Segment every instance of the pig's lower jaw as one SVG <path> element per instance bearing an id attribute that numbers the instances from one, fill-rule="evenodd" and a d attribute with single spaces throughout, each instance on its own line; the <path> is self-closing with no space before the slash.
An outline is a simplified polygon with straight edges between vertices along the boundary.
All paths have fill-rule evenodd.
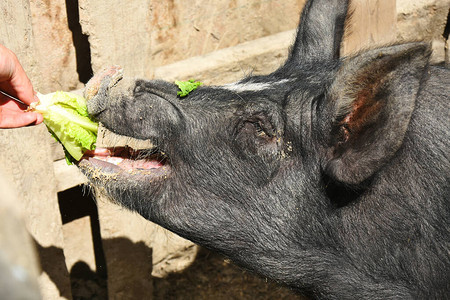
<path id="1" fill-rule="evenodd" d="M 155 150 L 135 150 L 128 147 L 120 147 L 118 148 L 98 148 L 94 151 L 90 151 L 86 153 L 78 165 L 82 170 L 91 180 L 94 179 L 104 180 L 113 178 L 120 179 L 117 177 L 131 177 L 134 179 L 149 179 L 166 178 L 170 173 L 170 166 L 168 162 L 168 158 L 162 153 Z"/>

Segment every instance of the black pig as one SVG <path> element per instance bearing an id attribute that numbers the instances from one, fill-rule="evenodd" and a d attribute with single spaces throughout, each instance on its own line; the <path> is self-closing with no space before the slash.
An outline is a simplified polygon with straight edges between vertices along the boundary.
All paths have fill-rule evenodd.
<path id="1" fill-rule="evenodd" d="M 309 0 L 304 8 L 296 39 L 286 63 L 273 73 L 266 76 L 251 76 L 233 84 L 222 86 L 202 86 L 184 98 L 178 98 L 175 84 L 159 81 L 136 80 L 130 83 L 120 79 L 120 69 L 113 67 L 94 77 L 86 88 L 89 112 L 113 132 L 138 139 L 151 140 L 156 147 L 151 149 L 100 149 L 80 162 L 79 166 L 95 185 L 102 186 L 115 201 L 172 231 L 199 244 L 228 256 L 237 263 L 264 276 L 274 279 L 312 297 L 334 299 L 444 299 L 450 296 L 450 253 L 449 136 L 450 70 L 429 65 L 430 44 L 418 42 L 389 46 L 371 50 L 346 58 L 339 57 L 348 3 L 342 0 Z"/>

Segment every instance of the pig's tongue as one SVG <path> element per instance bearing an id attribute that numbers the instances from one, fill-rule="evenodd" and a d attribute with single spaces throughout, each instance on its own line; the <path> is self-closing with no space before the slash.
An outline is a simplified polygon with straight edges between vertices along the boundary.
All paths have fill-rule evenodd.
<path id="1" fill-rule="evenodd" d="M 96 150 L 85 153 L 85 156 L 92 157 L 99 160 L 104 161 L 108 163 L 113 164 L 121 168 L 126 170 L 141 169 L 156 169 L 162 167 L 163 165 L 160 160 L 147 158 L 143 159 L 131 159 L 128 157 L 115 156 L 121 154 L 121 152 L 115 153 L 109 149 L 101 148 L 97 148 Z"/>
<path id="2" fill-rule="evenodd" d="M 142 159 L 136 160 L 126 159 L 119 157 L 94 156 L 94 158 L 113 164 L 118 166 L 125 170 L 140 169 L 155 169 L 159 168 L 163 166 L 162 163 L 156 160 Z"/>

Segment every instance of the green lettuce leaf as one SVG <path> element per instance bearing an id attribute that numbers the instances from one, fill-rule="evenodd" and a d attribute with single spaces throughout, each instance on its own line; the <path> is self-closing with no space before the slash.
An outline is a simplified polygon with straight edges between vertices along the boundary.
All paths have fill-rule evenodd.
<path id="1" fill-rule="evenodd" d="M 176 92 L 179 97 L 184 97 L 188 95 L 189 93 L 198 88 L 198 86 L 202 85 L 204 83 L 193 80 L 190 80 L 186 81 L 175 81 L 175 84 L 179 87 L 180 91 Z"/>
<path id="2" fill-rule="evenodd" d="M 86 101 L 83 97 L 72 93 L 64 92 L 58 92 L 45 95 L 37 94 L 40 100 L 38 104 L 30 109 L 43 115 L 45 125 L 55 138 L 64 146 L 67 162 L 79 161 L 82 157 L 85 151 L 90 150 L 94 150 L 97 137 L 98 123 L 91 120 L 88 116 Z"/>

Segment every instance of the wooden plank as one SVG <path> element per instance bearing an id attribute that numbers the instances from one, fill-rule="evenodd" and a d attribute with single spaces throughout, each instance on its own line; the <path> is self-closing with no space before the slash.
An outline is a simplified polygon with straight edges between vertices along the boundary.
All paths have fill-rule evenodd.
<path id="1" fill-rule="evenodd" d="M 296 30 L 290 30 L 240 44 L 236 46 L 218 50 L 203 56 L 193 57 L 164 66 L 159 67 L 155 69 L 155 78 L 164 79 L 169 81 L 180 80 L 185 80 L 193 78 L 200 80 L 206 84 L 222 84 L 236 81 L 251 73 L 255 75 L 266 74 L 276 70 L 287 58 L 289 49 L 295 38 Z"/>
<path id="2" fill-rule="evenodd" d="M 296 28 L 298 23 L 300 12 L 306 0 L 246 0 L 224 1 L 199 0 L 183 1 L 168 1 L 152 0 L 151 36 L 152 50 L 152 65 L 157 67 L 169 64 L 192 57 L 204 55 L 220 49 L 231 47 L 260 38 Z"/>
<path id="3" fill-rule="evenodd" d="M 43 271 L 38 278 L 42 299 L 71 299 L 70 281 L 65 263 L 63 251 L 62 227 L 54 182 L 53 167 L 48 140 L 48 133 L 44 125 L 11 130 L 0 130 L 0 168 L 12 178 L 13 184 L 12 188 L 17 192 L 21 208 L 24 214 L 27 229 L 36 243 L 38 252 L 38 258 Z M 31 79 L 43 76 L 38 72 L 29 0 L 5 0 L 0 2 L 0 42 L 15 52 Z"/>
<path id="4" fill-rule="evenodd" d="M 350 8 L 353 12 L 352 18 L 344 40 L 342 51 L 343 55 L 347 55 L 361 49 L 368 48 L 387 43 L 392 42 L 396 39 L 396 23 L 397 19 L 396 10 L 396 0 L 354 0 Z"/>
<path id="5" fill-rule="evenodd" d="M 43 299 L 71 299 L 71 293 L 69 275 L 65 263 L 63 250 L 64 246 L 61 217 L 59 210 L 53 166 L 53 161 L 50 155 L 50 146 L 43 137 L 49 134 L 44 124 L 34 126 L 8 130 L 4 129 L 0 130 L 0 169 L 10 177 L 13 184 L 12 188 L 17 192 L 21 209 L 24 213 L 27 229 L 34 240 L 38 251 L 39 260 L 43 271 L 39 277 L 39 283 Z"/>
<path id="6" fill-rule="evenodd" d="M 39 272 L 39 268 L 33 242 L 25 227 L 24 216 L 17 193 L 13 189 L 13 185 L 9 177 L 0 171 L 0 299 L 16 299 L 39 300 L 41 299 L 38 282 Z"/>
<path id="7" fill-rule="evenodd" d="M 81 87 L 76 70 L 75 51 L 71 34 L 67 24 L 67 18 L 64 0 L 51 1 L 27 0 L 1 0 L 0 5 L 0 43 L 9 48 L 16 54 L 32 82 L 36 90 L 45 93 L 57 90 L 69 90 Z"/>
<path id="8" fill-rule="evenodd" d="M 87 179 L 75 165 L 67 165 L 65 158 L 57 161 L 53 162 L 55 178 L 56 187 L 56 191 L 59 192 L 87 183 Z"/>
<path id="9" fill-rule="evenodd" d="M 128 1 L 126 4 L 121 0 L 104 1 L 100 0 L 79 0 L 80 14 L 80 21 L 83 32 L 89 36 L 89 41 L 91 48 L 92 69 L 95 73 L 106 66 L 117 64 L 128 70 L 132 70 L 134 76 L 139 76 L 150 77 L 150 73 L 151 69 L 149 64 L 150 56 L 150 29 L 149 24 L 151 9 L 149 0 Z"/>
<path id="10" fill-rule="evenodd" d="M 2 0 L 0 3 L 0 43 L 10 49 L 16 54 L 24 68 L 28 72 L 29 76 L 36 74 L 36 63 L 34 45 L 30 7 L 28 0 Z"/>
<path id="11" fill-rule="evenodd" d="M 76 51 L 71 31 L 69 30 L 67 13 L 65 0 L 29 0 L 33 35 L 34 58 L 36 61 L 36 72 L 29 75 L 36 90 L 42 93 L 49 93 L 58 90 L 63 90 L 67 91 L 82 87 L 77 71 Z"/>

